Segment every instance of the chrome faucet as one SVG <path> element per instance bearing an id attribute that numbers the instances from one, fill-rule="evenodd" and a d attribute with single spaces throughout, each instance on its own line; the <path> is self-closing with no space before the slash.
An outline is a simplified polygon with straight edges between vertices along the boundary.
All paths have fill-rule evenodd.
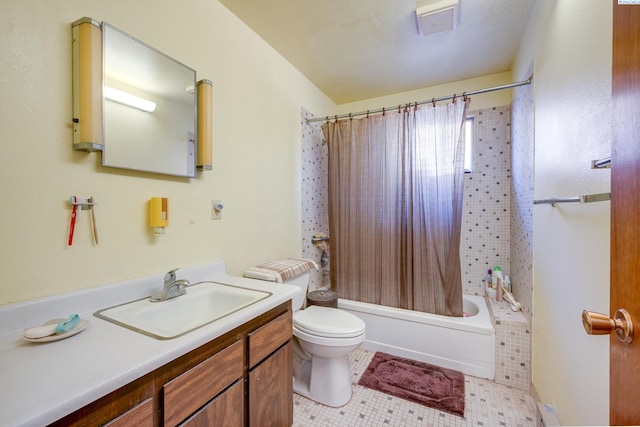
<path id="1" fill-rule="evenodd" d="M 150 302 L 159 302 L 179 296 L 186 294 L 186 288 L 191 283 L 187 280 L 181 279 L 177 281 L 175 272 L 179 269 L 174 269 L 165 274 L 164 279 L 164 285 L 162 291 L 155 294 L 151 295 Z"/>

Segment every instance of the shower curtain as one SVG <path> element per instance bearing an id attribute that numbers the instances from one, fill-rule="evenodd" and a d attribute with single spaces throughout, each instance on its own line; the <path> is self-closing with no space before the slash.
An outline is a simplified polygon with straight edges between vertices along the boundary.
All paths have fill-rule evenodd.
<path id="1" fill-rule="evenodd" d="M 458 100 L 445 105 L 410 107 L 380 115 L 325 123 L 322 128 L 329 150 L 329 220 L 331 263 L 330 277 L 332 285 L 341 298 L 451 316 L 462 316 L 462 291 L 459 249 L 460 241 L 464 168 L 464 121 L 469 100 Z"/>

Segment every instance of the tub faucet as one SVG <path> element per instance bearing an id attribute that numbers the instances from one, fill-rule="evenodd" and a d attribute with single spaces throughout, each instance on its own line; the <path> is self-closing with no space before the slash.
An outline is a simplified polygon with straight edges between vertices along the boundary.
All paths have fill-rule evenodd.
<path id="1" fill-rule="evenodd" d="M 179 296 L 186 294 L 186 288 L 191 283 L 187 280 L 182 279 L 178 280 L 176 278 L 176 273 L 175 273 L 177 269 L 174 269 L 165 274 L 164 279 L 164 283 L 162 291 L 155 294 L 151 295 L 150 300 L 152 302 L 159 302 Z"/>

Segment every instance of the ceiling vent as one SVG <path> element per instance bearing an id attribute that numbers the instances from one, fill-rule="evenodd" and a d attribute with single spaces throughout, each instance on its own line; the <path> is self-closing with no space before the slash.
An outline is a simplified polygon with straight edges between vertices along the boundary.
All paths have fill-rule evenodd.
<path id="1" fill-rule="evenodd" d="M 424 37 L 435 34 L 450 31 L 456 28 L 460 20 L 460 7 L 459 0 L 441 0 L 436 2 L 432 2 L 416 8 L 416 14 L 418 30 L 419 34 Z"/>

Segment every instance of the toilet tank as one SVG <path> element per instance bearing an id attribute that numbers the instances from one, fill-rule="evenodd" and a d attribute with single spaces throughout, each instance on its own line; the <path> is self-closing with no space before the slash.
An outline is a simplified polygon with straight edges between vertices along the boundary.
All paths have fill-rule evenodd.
<path id="1" fill-rule="evenodd" d="M 294 278 L 284 282 L 285 284 L 298 286 L 301 288 L 301 292 L 292 299 L 292 308 L 294 312 L 302 308 L 304 304 L 306 298 L 309 282 L 310 277 L 308 271 Z"/>
<path id="2" fill-rule="evenodd" d="M 284 284 L 301 287 L 301 292 L 292 299 L 292 309 L 295 311 L 302 308 L 306 299 L 307 292 L 310 278 L 309 271 L 303 273 L 296 277 L 284 282 Z M 275 277 L 268 274 L 257 274 L 249 269 L 245 274 L 246 277 L 258 280 L 273 282 L 275 281 Z"/>

